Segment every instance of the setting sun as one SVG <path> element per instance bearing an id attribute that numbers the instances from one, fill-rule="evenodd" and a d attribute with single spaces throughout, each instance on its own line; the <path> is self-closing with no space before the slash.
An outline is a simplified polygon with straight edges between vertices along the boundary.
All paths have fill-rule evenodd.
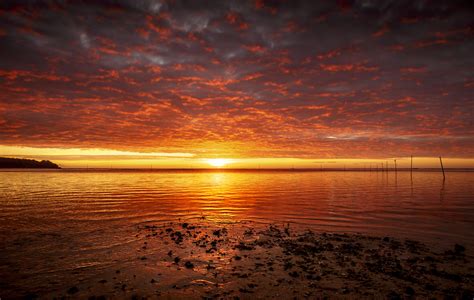
<path id="1" fill-rule="evenodd" d="M 230 159 L 223 159 L 219 158 L 217 159 L 207 159 L 206 162 L 210 165 L 214 167 L 218 167 L 219 168 L 224 166 L 232 162 Z"/>

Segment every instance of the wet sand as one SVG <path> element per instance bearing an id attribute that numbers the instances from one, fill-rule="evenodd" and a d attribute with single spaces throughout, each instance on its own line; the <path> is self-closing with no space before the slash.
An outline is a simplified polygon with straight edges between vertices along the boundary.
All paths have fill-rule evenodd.
<path id="1" fill-rule="evenodd" d="M 119 268 L 105 270 L 93 278 L 83 278 L 61 290 L 50 291 L 44 294 L 28 293 L 27 298 L 75 298 L 94 299 L 117 298 L 140 299 L 144 298 L 191 299 L 223 298 L 228 299 L 279 298 L 285 299 L 316 298 L 384 298 L 388 299 L 437 298 L 472 299 L 474 294 L 474 266 L 471 252 L 458 243 L 449 249 L 438 249 L 416 241 L 351 234 L 316 233 L 308 230 L 296 229 L 289 225 L 271 225 L 256 231 L 253 223 L 242 223 L 219 225 L 202 221 L 191 223 L 148 224 L 136 228 L 136 236 L 142 243 L 130 257 L 131 262 Z"/>

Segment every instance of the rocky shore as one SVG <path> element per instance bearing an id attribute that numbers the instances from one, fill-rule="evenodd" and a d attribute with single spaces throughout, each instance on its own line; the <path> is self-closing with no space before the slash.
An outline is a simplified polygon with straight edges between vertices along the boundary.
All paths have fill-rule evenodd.
<path id="1" fill-rule="evenodd" d="M 296 230 L 289 225 L 271 225 L 257 231 L 252 224 L 239 224 L 214 225 L 203 222 L 190 223 L 180 222 L 165 224 L 148 224 L 137 227 L 136 237 L 143 243 L 130 258 L 130 263 L 118 269 L 105 271 L 96 278 L 88 278 L 77 284 L 69 287 L 61 293 L 50 293 L 47 297 L 85 298 L 92 299 L 120 298 L 139 299 L 145 298 L 186 299 L 242 299 L 265 298 L 298 299 L 345 298 L 409 299 L 420 298 L 449 299 L 474 299 L 474 265 L 469 251 L 459 244 L 453 245 L 450 249 L 436 250 L 418 241 L 350 234 L 335 234 Z M 37 295 L 28 295 L 33 298 Z"/>

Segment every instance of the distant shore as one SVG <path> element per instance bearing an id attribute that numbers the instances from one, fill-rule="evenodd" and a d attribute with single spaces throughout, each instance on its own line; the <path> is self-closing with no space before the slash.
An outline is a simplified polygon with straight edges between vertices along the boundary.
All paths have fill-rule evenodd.
<path id="1" fill-rule="evenodd" d="M 40 161 L 29 159 L 10 158 L 6 157 L 0 157 L 0 169 L 61 169 L 57 164 L 50 162 L 52 161 L 44 160 Z"/>
<path id="2" fill-rule="evenodd" d="M 220 225 L 209 223 L 204 220 L 191 223 L 183 222 L 176 223 L 139 225 L 136 229 L 137 248 L 135 252 L 130 254 L 130 262 L 122 266 L 98 272 L 97 276 L 69 284 L 58 290 L 52 290 L 46 293 L 32 291 L 25 295 L 30 298 L 41 297 L 74 297 L 94 299 L 121 298 L 139 299 L 144 298 L 212 299 L 219 298 L 229 299 L 280 298 L 284 299 L 303 298 L 381 298 L 390 299 L 417 298 L 436 298 L 472 299 L 474 295 L 473 253 L 459 243 L 448 249 L 439 249 L 413 240 L 350 234 L 317 233 L 307 230 L 296 230 L 289 225 L 270 225 L 261 230 L 256 230 L 252 223 L 239 223 Z"/>

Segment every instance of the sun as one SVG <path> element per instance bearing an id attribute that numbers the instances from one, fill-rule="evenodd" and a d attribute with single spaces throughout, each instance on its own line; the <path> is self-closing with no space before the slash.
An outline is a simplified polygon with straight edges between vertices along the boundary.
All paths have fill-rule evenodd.
<path id="1" fill-rule="evenodd" d="M 206 162 L 210 165 L 214 167 L 220 168 L 232 162 L 230 159 L 217 158 L 215 159 L 206 159 Z"/>

